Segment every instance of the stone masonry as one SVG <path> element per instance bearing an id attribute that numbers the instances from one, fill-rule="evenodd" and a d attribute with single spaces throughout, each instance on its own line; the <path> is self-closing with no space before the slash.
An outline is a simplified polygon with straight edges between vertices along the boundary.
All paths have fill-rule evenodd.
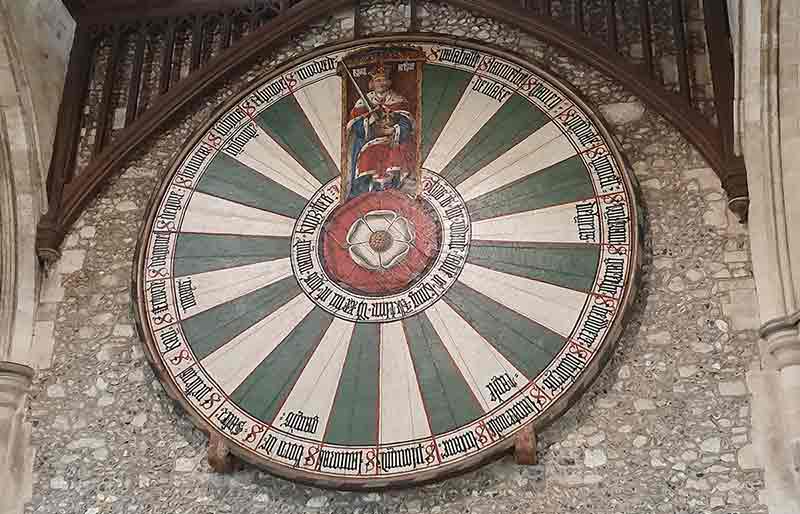
<path id="1" fill-rule="evenodd" d="M 350 36 L 353 20 L 345 15 L 327 19 L 199 102 L 189 107 L 143 147 L 83 214 L 67 238 L 52 301 L 42 305 L 40 317 L 54 326 L 55 351 L 51 367 L 35 377 L 29 411 L 35 457 L 33 497 L 25 512 L 56 514 L 145 513 L 443 513 L 535 512 L 545 514 L 575 512 L 640 514 L 764 513 L 762 474 L 752 463 L 749 393 L 744 374 L 759 359 L 754 330 L 758 326 L 747 233 L 726 208 L 726 200 L 716 175 L 678 132 L 612 79 L 517 31 L 440 3 L 422 3 L 420 29 L 491 43 L 530 59 L 570 84 L 606 118 L 640 184 L 645 223 L 643 270 L 638 299 L 613 357 L 590 389 L 564 416 L 540 434 L 539 466 L 519 467 L 508 457 L 461 477 L 415 489 L 365 494 L 326 491 L 290 483 L 249 467 L 226 477 L 212 473 L 205 460 L 206 438 L 168 398 L 146 362 L 132 321 L 130 287 L 132 258 L 147 201 L 182 144 L 222 101 L 240 91 L 249 80 L 307 49 Z M 407 24 L 391 2 L 364 7 L 383 20 L 374 24 L 379 32 L 406 30 Z"/>

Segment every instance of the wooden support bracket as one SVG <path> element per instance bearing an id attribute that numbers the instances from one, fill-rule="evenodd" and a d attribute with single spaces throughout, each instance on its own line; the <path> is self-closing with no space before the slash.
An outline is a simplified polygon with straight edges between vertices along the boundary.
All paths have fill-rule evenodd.
<path id="1" fill-rule="evenodd" d="M 208 462 L 214 471 L 220 474 L 228 474 L 242 468 L 241 461 L 231 454 L 230 449 L 224 438 L 215 433 L 211 433 L 209 437 L 208 450 Z"/>
<path id="2" fill-rule="evenodd" d="M 529 423 L 520 430 L 515 437 L 514 450 L 514 456 L 517 464 L 524 465 L 536 465 L 538 461 L 537 458 L 537 436 L 533 424 Z"/>

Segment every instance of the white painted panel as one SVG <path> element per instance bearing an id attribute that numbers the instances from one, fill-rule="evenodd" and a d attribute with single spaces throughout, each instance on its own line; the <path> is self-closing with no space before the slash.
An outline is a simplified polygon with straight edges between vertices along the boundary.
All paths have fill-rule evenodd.
<path id="1" fill-rule="evenodd" d="M 203 233 L 290 237 L 295 223 L 294 219 L 237 203 L 200 192 L 195 190 L 192 196 L 181 226 L 181 231 Z"/>
<path id="2" fill-rule="evenodd" d="M 466 202 L 470 200 L 544 169 L 575 155 L 576 150 L 555 124 L 550 122 L 465 180 L 456 188 Z"/>
<path id="3" fill-rule="evenodd" d="M 423 166 L 427 169 L 438 173 L 442 171 L 447 165 L 481 128 L 502 106 L 512 95 L 507 95 L 506 99 L 499 101 L 484 94 L 474 90 L 471 84 L 466 89 L 438 138 L 434 144 Z"/>
<path id="4" fill-rule="evenodd" d="M 339 381 L 347 354 L 354 326 L 352 322 L 335 318 L 324 335 L 316 350 L 309 360 L 278 414 L 275 423 L 280 429 L 290 430 L 281 426 L 281 421 L 291 412 L 299 412 L 308 417 L 318 417 L 317 430 L 314 434 L 301 433 L 297 435 L 321 439 L 325 430 L 338 387 Z"/>
<path id="5" fill-rule="evenodd" d="M 321 186 L 318 180 L 306 170 L 261 128 L 257 126 L 258 135 L 246 144 L 243 151 L 238 155 L 230 156 L 259 173 L 284 186 L 308 200 Z"/>
<path id="6" fill-rule="evenodd" d="M 472 223 L 472 240 L 483 240 L 529 242 L 581 243 L 577 226 L 574 219 L 577 213 L 576 206 L 578 202 L 570 203 L 483 220 Z"/>
<path id="7" fill-rule="evenodd" d="M 188 308 L 188 312 L 181 311 L 182 319 L 187 319 L 216 306 L 236 299 L 249 293 L 292 275 L 291 263 L 289 258 L 275 260 L 195 274 L 176 280 L 185 280 L 190 276 L 196 303 L 195 307 Z"/>
<path id="8" fill-rule="evenodd" d="M 475 396 L 487 412 L 501 403 L 505 398 L 497 398 L 493 401 L 489 390 L 486 386 L 491 382 L 493 377 L 506 374 L 521 387 L 527 382 L 526 377 L 509 362 L 466 321 L 442 300 L 427 309 L 425 313 Z"/>
<path id="9" fill-rule="evenodd" d="M 467 263 L 459 278 L 462 283 L 488 297 L 551 330 L 568 338 L 577 321 L 588 294 L 549 284 L 516 276 Z"/>
<path id="10" fill-rule="evenodd" d="M 380 443 L 384 444 L 431 436 L 430 428 L 409 348 L 401 322 L 381 324 L 380 369 Z"/>
<path id="11" fill-rule="evenodd" d="M 231 394 L 282 341 L 315 306 L 303 293 L 299 295 L 254 325 L 202 360 L 201 364 L 227 394 Z"/>
<path id="12" fill-rule="evenodd" d="M 295 98 L 311 124 L 315 129 L 320 139 L 337 167 L 341 166 L 342 113 L 341 93 L 342 89 L 341 76 L 336 75 L 311 84 L 295 92 Z"/>

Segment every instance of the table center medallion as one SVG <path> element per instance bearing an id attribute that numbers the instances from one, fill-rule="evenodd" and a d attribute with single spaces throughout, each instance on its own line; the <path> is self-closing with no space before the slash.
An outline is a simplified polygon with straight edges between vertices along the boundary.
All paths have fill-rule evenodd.
<path id="1" fill-rule="evenodd" d="M 159 189 L 147 217 L 136 262 L 137 315 L 148 354 L 168 392 L 182 404 L 196 424 L 223 440 L 236 456 L 285 477 L 331 487 L 369 489 L 422 483 L 469 469 L 508 449 L 520 429 L 531 424 L 541 427 L 559 415 L 598 372 L 620 330 L 622 317 L 632 300 L 639 251 L 636 201 L 631 182 L 612 139 L 580 100 L 554 78 L 515 58 L 478 46 L 420 37 L 367 40 L 318 50 L 255 83 L 250 90 L 224 107 L 190 142 Z"/>

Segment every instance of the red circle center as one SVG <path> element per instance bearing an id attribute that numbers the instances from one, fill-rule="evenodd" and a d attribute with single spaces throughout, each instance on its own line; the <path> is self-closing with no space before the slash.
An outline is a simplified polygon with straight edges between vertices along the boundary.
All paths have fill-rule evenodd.
<path id="1" fill-rule="evenodd" d="M 441 230 L 438 219 L 430 205 L 425 200 L 412 198 L 396 189 L 362 194 L 335 209 L 326 222 L 321 235 L 321 262 L 328 276 L 342 288 L 357 294 L 379 296 L 396 294 L 410 287 L 424 275 L 439 253 Z M 388 269 L 369 270 L 356 263 L 351 256 L 347 244 L 347 232 L 357 219 L 374 210 L 387 210 L 407 219 L 414 228 L 414 241 L 405 257 L 397 264 Z M 382 252 L 389 250 L 394 242 L 394 237 L 386 231 L 380 230 L 370 234 L 368 245 L 373 251 Z"/>

